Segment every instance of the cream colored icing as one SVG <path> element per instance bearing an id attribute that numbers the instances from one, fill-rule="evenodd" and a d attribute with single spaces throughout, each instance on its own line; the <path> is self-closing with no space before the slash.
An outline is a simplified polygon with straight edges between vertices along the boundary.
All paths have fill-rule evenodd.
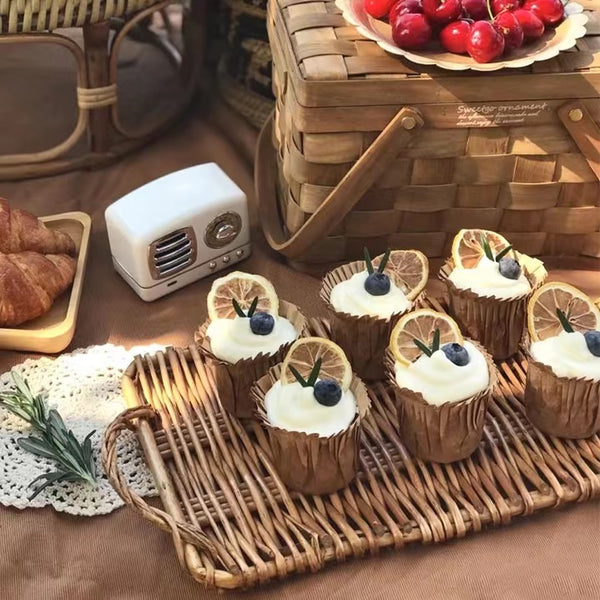
<path id="1" fill-rule="evenodd" d="M 410 309 L 412 304 L 406 297 L 403 291 L 390 280 L 390 290 L 387 294 L 380 296 L 374 296 L 368 293 L 364 287 L 365 282 L 368 276 L 367 270 L 355 274 L 349 279 L 335 285 L 330 294 L 330 302 L 336 311 L 356 316 L 367 315 L 382 318 L 388 318 L 396 313 L 403 313 Z"/>
<path id="2" fill-rule="evenodd" d="M 264 401 L 268 420 L 273 426 L 290 431 L 296 431 L 308 434 L 316 434 L 322 437 L 329 437 L 347 429 L 355 418 L 357 407 L 355 396 L 350 390 L 343 391 L 340 401 L 334 406 L 323 406 L 314 398 L 314 387 L 303 387 L 299 382 L 292 382 L 284 385 L 278 380 L 266 394 Z"/>
<path id="3" fill-rule="evenodd" d="M 554 336 L 541 341 L 533 342 L 530 347 L 531 356 L 537 361 L 550 367 L 557 376 L 571 378 L 585 378 L 600 382 L 600 358 L 593 355 L 588 348 L 583 333 L 579 332 L 569 332 L 563 331 L 558 336 Z"/>
<path id="4" fill-rule="evenodd" d="M 522 269 L 519 278 L 515 280 L 504 277 L 499 270 L 498 263 L 483 255 L 476 267 L 472 268 L 456 267 L 450 274 L 448 278 L 458 289 L 468 289 L 480 296 L 491 296 L 502 299 L 516 298 L 529 294 L 531 290 L 531 286 Z"/>
<path id="5" fill-rule="evenodd" d="M 469 398 L 485 389 L 489 386 L 490 378 L 485 356 L 469 341 L 465 341 L 464 346 L 470 357 L 469 363 L 464 366 L 457 366 L 448 359 L 442 350 L 435 351 L 430 358 L 424 354 L 407 366 L 396 362 L 395 367 L 395 378 L 399 387 L 422 393 L 424 399 L 430 404 L 438 406 L 448 402 L 456 402 Z"/>
<path id="6" fill-rule="evenodd" d="M 250 327 L 250 319 L 237 316 L 232 319 L 215 319 L 208 325 L 207 336 L 210 340 L 212 353 L 219 359 L 232 363 L 242 359 L 255 357 L 259 354 L 274 354 L 282 345 L 290 343 L 297 339 L 298 333 L 290 321 L 280 316 L 275 318 L 274 330 L 268 335 L 258 335 L 253 333 Z"/>

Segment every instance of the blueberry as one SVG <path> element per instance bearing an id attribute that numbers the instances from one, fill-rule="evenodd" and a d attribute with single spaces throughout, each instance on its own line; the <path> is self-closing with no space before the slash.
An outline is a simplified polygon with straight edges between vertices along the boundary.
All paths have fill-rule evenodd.
<path id="1" fill-rule="evenodd" d="M 364 288 L 370 295 L 377 296 L 381 296 L 387 294 L 390 290 L 390 286 L 391 286 L 389 277 L 384 273 L 375 272 L 368 276 L 364 284 Z"/>
<path id="2" fill-rule="evenodd" d="M 515 259 L 507 257 L 503 257 L 499 262 L 499 270 L 501 274 L 505 277 L 510 279 L 517 280 L 521 273 L 521 268 L 519 264 Z"/>
<path id="3" fill-rule="evenodd" d="M 592 355 L 600 358 L 600 331 L 587 331 L 583 334 L 588 348 Z"/>
<path id="4" fill-rule="evenodd" d="M 325 379 L 317 382 L 314 387 L 314 396 L 318 403 L 325 406 L 331 407 L 336 405 L 340 400 L 342 396 L 342 390 L 338 383 L 332 380 Z"/>
<path id="5" fill-rule="evenodd" d="M 458 366 L 465 366 L 470 362 L 470 358 L 468 353 L 466 349 L 461 345 L 457 343 L 449 343 L 442 346 L 441 349 L 449 360 L 454 364 Z"/>
<path id="6" fill-rule="evenodd" d="M 250 319 L 250 327 L 252 332 L 257 335 L 269 335 L 273 330 L 275 322 L 273 316 L 267 313 L 263 312 L 256 312 Z"/>

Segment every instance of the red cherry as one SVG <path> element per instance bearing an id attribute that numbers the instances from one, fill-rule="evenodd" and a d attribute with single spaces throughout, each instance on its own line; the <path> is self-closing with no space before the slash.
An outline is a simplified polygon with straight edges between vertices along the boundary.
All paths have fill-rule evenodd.
<path id="1" fill-rule="evenodd" d="M 460 19 L 445 26 L 441 31 L 439 35 L 440 42 L 444 48 L 450 52 L 458 54 L 467 54 L 467 41 L 473 21 L 466 19 Z"/>
<path id="2" fill-rule="evenodd" d="M 462 0 L 461 4 L 464 12 L 466 16 L 476 21 L 481 20 L 487 20 L 489 16 L 486 0 Z"/>
<path id="3" fill-rule="evenodd" d="M 555 26 L 563 20 L 564 16 L 564 6 L 560 0 L 527 0 L 524 6 L 525 9 L 527 9 L 536 14 L 545 25 Z"/>
<path id="4" fill-rule="evenodd" d="M 398 17 L 392 24 L 392 37 L 397 46 L 404 49 L 418 49 L 423 47 L 430 41 L 432 33 L 431 27 L 425 15 L 421 14 L 405 14 Z"/>
<path id="5" fill-rule="evenodd" d="M 444 25 L 456 20 L 460 17 L 462 10 L 460 0 L 422 0 L 423 10 L 426 16 L 431 20 L 432 24 Z"/>
<path id="6" fill-rule="evenodd" d="M 521 7 L 521 0 L 491 0 L 491 9 L 493 14 L 496 15 L 504 10 L 508 10 L 512 11 Z"/>
<path id="7" fill-rule="evenodd" d="M 374 18 L 379 19 L 386 17 L 389 13 L 392 7 L 396 0 L 364 0 L 364 6 L 367 13 Z"/>
<path id="8" fill-rule="evenodd" d="M 494 22 L 501 32 L 504 37 L 506 51 L 510 51 L 520 47 L 523 45 L 524 37 L 523 28 L 518 20 L 512 12 L 505 11 L 501 12 L 495 17 Z"/>
<path id="9" fill-rule="evenodd" d="M 504 37 L 496 27 L 490 21 L 478 21 L 473 24 L 467 42 L 467 49 L 470 56 L 477 62 L 482 63 L 486 63 L 490 62 L 498 57 L 503 53 L 505 45 Z"/>
<path id="10" fill-rule="evenodd" d="M 393 5 L 390 11 L 389 16 L 389 20 L 391 24 L 395 19 L 404 14 L 412 14 L 423 13 L 423 9 L 421 0 L 400 0 Z"/>
<path id="11" fill-rule="evenodd" d="M 531 41 L 537 39 L 543 35 L 544 31 L 544 24 L 536 14 L 528 10 L 522 9 L 517 9 L 512 13 L 519 22 L 523 30 L 525 41 Z"/>

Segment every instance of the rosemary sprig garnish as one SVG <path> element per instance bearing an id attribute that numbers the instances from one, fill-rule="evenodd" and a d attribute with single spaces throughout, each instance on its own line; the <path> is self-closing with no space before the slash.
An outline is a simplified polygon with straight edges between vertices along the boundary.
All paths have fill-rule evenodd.
<path id="1" fill-rule="evenodd" d="M 374 273 L 374 269 L 370 255 L 368 249 L 364 246 L 363 252 L 366 265 L 369 276 L 370 275 Z"/>
<path id="2" fill-rule="evenodd" d="M 258 305 L 258 303 L 259 299 L 257 295 L 253 300 L 248 310 L 247 314 L 248 318 L 251 318 L 254 314 Z"/>
<path id="3" fill-rule="evenodd" d="M 35 490 L 29 499 L 35 498 L 43 489 L 56 482 L 67 481 L 71 482 L 82 481 L 95 484 L 96 480 L 95 464 L 93 458 L 91 440 L 94 431 L 89 433 L 82 444 L 77 440 L 72 431 L 67 428 L 59 413 L 54 409 L 47 411 L 42 395 L 34 396 L 26 381 L 15 371 L 11 371 L 14 389 L 0 393 L 0 405 L 12 413 L 30 424 L 36 435 L 20 438 L 16 441 L 21 448 L 38 456 L 53 460 L 57 463 L 56 471 L 42 474 L 29 484 Z M 42 483 L 36 487 L 37 482 Z"/>
<path id="4" fill-rule="evenodd" d="M 433 339 L 431 347 L 425 344 L 416 338 L 413 340 L 415 344 L 426 356 L 431 357 L 433 353 L 440 349 L 440 344 L 441 336 L 439 328 L 436 328 L 434 332 Z"/>
<path id="5" fill-rule="evenodd" d="M 384 254 L 384 255 L 379 265 L 378 270 L 379 273 L 383 273 L 388 261 L 390 256 L 391 250 L 389 247 Z"/>
<path id="6" fill-rule="evenodd" d="M 483 248 L 485 254 L 488 259 L 494 261 L 494 256 L 486 236 L 483 233 L 481 236 L 481 244 Z"/>
<path id="7" fill-rule="evenodd" d="M 367 247 L 364 247 L 363 252 L 366 265 L 367 269 L 369 275 L 374 273 L 375 269 Z M 390 256 L 391 250 L 389 247 L 384 254 L 380 263 L 377 269 L 377 273 L 383 273 L 388 261 Z"/>
<path id="8" fill-rule="evenodd" d="M 243 318 L 247 317 L 245 313 L 235 298 L 232 298 L 232 304 L 235 311 L 237 315 Z"/>
<path id="9" fill-rule="evenodd" d="M 237 315 L 243 318 L 251 318 L 254 314 L 258 305 L 259 299 L 257 295 L 253 300 L 246 314 L 235 298 L 232 298 L 232 304 L 235 311 Z"/>
<path id="10" fill-rule="evenodd" d="M 296 368 L 291 365 L 289 366 L 290 370 L 302 387 L 313 387 L 317 381 L 320 371 L 322 363 L 322 359 L 318 358 L 315 363 L 310 373 L 308 378 L 306 379 L 298 372 Z"/>
<path id="11" fill-rule="evenodd" d="M 557 316 L 564 330 L 569 333 L 573 333 L 574 329 L 570 323 L 570 313 L 565 314 L 561 309 L 557 308 L 556 311 Z"/>
<path id="12" fill-rule="evenodd" d="M 500 261 L 508 252 L 512 250 L 513 246 L 509 245 L 510 246 L 505 247 L 502 251 L 497 254 L 495 258 L 496 262 L 501 262 Z"/>
<path id="13" fill-rule="evenodd" d="M 481 234 L 481 245 L 487 258 L 492 261 L 499 262 L 507 253 L 513 249 L 512 245 L 507 246 L 502 250 L 495 256 L 485 234 Z"/>

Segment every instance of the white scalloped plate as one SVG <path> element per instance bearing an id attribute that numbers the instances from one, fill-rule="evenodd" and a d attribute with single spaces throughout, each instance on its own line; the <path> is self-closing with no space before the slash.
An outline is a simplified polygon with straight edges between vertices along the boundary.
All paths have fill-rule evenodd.
<path id="1" fill-rule="evenodd" d="M 547 60 L 556 56 L 562 51 L 572 48 L 578 39 L 586 35 L 585 25 L 589 18 L 583 11 L 583 6 L 571 1 L 564 7 L 567 17 L 555 30 L 549 30 L 538 40 L 511 53 L 509 60 L 496 61 L 489 63 L 478 63 L 468 56 L 459 55 L 435 49 L 418 51 L 410 51 L 399 48 L 394 44 L 389 24 L 372 18 L 364 9 L 364 0 L 336 0 L 336 4 L 347 21 L 356 27 L 361 35 L 372 40 L 389 53 L 402 56 L 415 63 L 423 65 L 433 65 L 449 70 L 495 71 L 504 68 L 519 68 L 528 66 L 535 62 Z"/>

